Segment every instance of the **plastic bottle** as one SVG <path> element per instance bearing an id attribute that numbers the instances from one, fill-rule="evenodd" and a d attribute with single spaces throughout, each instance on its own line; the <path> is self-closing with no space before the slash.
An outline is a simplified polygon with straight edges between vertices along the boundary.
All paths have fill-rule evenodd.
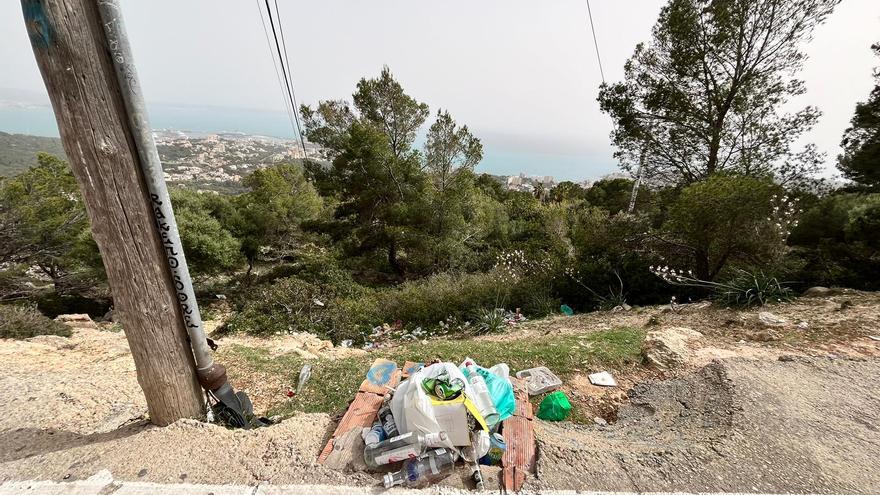
<path id="1" fill-rule="evenodd" d="M 362 431 L 362 437 L 367 447 L 374 446 L 387 438 L 386 433 L 380 421 L 376 421 L 371 428 L 364 428 Z"/>
<path id="2" fill-rule="evenodd" d="M 299 395 L 304 386 L 309 379 L 311 375 L 311 371 L 312 367 L 310 364 L 305 364 L 301 369 L 296 389 L 296 394 Z"/>
<path id="3" fill-rule="evenodd" d="M 390 438 L 373 446 L 365 447 L 364 457 L 366 464 L 372 468 L 405 460 L 418 458 L 431 448 L 440 446 L 448 439 L 445 432 L 425 434 L 410 432 L 405 434 Z"/>
<path id="4" fill-rule="evenodd" d="M 378 412 L 378 417 L 384 429 L 387 438 L 392 438 L 399 435 L 399 431 L 392 413 L 390 405 L 390 396 L 386 396 L 385 401 L 383 405 Z"/>
<path id="5" fill-rule="evenodd" d="M 477 371 L 474 362 L 469 362 L 465 365 L 468 372 L 468 379 L 470 383 L 473 397 L 469 397 L 483 417 L 487 425 L 491 428 L 500 421 L 500 416 L 493 403 L 487 386 L 482 376 Z"/>
<path id="6" fill-rule="evenodd" d="M 400 471 L 386 474 L 383 479 L 385 488 L 401 485 L 413 487 L 438 481 L 452 473 L 454 469 L 455 457 L 451 452 L 445 449 L 436 449 L 421 458 L 407 460 Z"/>

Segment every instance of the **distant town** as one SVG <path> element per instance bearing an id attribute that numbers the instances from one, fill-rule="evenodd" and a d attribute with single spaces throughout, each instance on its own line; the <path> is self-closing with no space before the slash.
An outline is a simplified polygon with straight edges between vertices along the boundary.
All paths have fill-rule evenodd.
<path id="1" fill-rule="evenodd" d="M 154 136 L 164 169 L 166 181 L 171 184 L 187 185 L 198 189 L 235 191 L 241 189 L 240 180 L 254 170 L 282 162 L 307 158 L 317 160 L 324 159 L 320 147 L 305 141 L 305 155 L 301 143 L 293 140 L 264 136 L 225 132 L 211 133 L 162 129 L 154 131 Z M 509 190 L 533 192 L 537 189 L 550 190 L 558 184 L 557 178 L 548 175 L 536 176 L 521 173 L 513 176 L 496 176 Z M 575 182 L 586 189 L 592 186 L 593 180 Z M 626 174 L 614 173 L 601 178 L 626 178 Z"/>

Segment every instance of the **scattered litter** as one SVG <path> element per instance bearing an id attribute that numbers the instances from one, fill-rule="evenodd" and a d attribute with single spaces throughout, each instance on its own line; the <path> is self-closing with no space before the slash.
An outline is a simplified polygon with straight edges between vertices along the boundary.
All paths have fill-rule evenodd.
<path id="1" fill-rule="evenodd" d="M 607 420 L 603 418 L 599 417 L 594 417 L 593 420 L 594 423 L 600 426 L 607 426 L 608 424 Z"/>
<path id="2" fill-rule="evenodd" d="M 880 341 L 880 336 L 869 336 L 869 338 L 875 341 Z"/>
<path id="3" fill-rule="evenodd" d="M 351 348 L 353 344 L 353 340 L 349 339 L 347 339 L 340 342 L 340 346 L 344 348 Z"/>
<path id="4" fill-rule="evenodd" d="M 310 364 L 307 364 L 302 367 L 300 372 L 296 389 L 296 394 L 299 395 L 306 383 L 309 379 L 311 375 L 311 371 L 312 367 Z"/>
<path id="5" fill-rule="evenodd" d="M 323 302 L 316 298 L 314 300 L 313 298 L 313 302 L 316 306 L 323 307 L 326 305 Z"/>
<path id="6" fill-rule="evenodd" d="M 226 300 L 227 298 L 227 296 L 223 294 L 216 294 L 215 298 L 216 297 L 219 300 Z"/>
<path id="7" fill-rule="evenodd" d="M 804 321 L 802 321 L 797 324 L 797 328 L 804 330 L 808 329 L 809 327 L 809 326 L 808 322 Z"/>
<path id="8" fill-rule="evenodd" d="M 383 482 L 385 488 L 401 485 L 412 487 L 423 486 L 443 479 L 453 472 L 455 463 L 455 458 L 452 452 L 443 448 L 433 450 L 427 456 L 407 460 L 400 471 L 384 475 Z"/>
<path id="9" fill-rule="evenodd" d="M 537 415 L 540 419 L 548 421 L 561 421 L 567 419 L 571 412 L 571 405 L 566 395 L 562 391 L 557 391 L 545 397 L 540 404 Z"/>
<path id="10" fill-rule="evenodd" d="M 618 385 L 615 379 L 611 374 L 606 371 L 590 374 L 589 377 L 590 382 L 594 385 L 608 387 L 615 387 Z"/>
<path id="11" fill-rule="evenodd" d="M 478 460 L 481 464 L 493 466 L 494 465 L 500 465 L 502 457 L 507 448 L 504 437 L 499 433 L 495 433 L 491 435 L 490 440 L 489 449 L 487 453 Z"/>
<path id="12" fill-rule="evenodd" d="M 528 391 L 529 395 L 538 395 L 555 390 L 562 385 L 562 381 L 551 371 L 547 368 L 542 366 L 517 372 L 515 376 L 519 379 L 528 379 Z"/>
<path id="13" fill-rule="evenodd" d="M 297 393 L 293 390 L 289 388 L 288 388 L 285 394 L 288 398 L 294 397 L 296 394 Z"/>
<path id="14" fill-rule="evenodd" d="M 573 316 L 574 314 L 574 310 L 569 306 L 564 304 L 560 306 L 560 312 L 566 316 Z"/>

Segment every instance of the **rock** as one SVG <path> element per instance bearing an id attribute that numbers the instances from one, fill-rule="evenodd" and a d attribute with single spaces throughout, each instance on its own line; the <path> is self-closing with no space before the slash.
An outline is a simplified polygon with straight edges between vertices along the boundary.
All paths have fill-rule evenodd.
<path id="1" fill-rule="evenodd" d="M 56 317 L 54 320 L 76 329 L 91 329 L 98 330 L 97 326 L 88 314 L 64 314 Z"/>
<path id="2" fill-rule="evenodd" d="M 826 297 L 834 294 L 836 292 L 826 287 L 819 286 L 815 286 L 808 289 L 801 295 L 804 297 Z"/>
<path id="3" fill-rule="evenodd" d="M 751 340 L 759 342 L 766 342 L 777 341 L 781 339 L 781 336 L 775 331 L 771 329 L 767 329 L 762 331 L 759 331 L 752 336 Z"/>
<path id="4" fill-rule="evenodd" d="M 757 316 L 758 322 L 762 325 L 769 327 L 779 327 L 784 326 L 788 324 L 788 320 L 782 317 L 773 314 L 768 312 L 759 312 Z"/>
<path id="5" fill-rule="evenodd" d="M 651 331 L 646 335 L 642 352 L 645 359 L 655 366 L 662 369 L 670 369 L 684 364 L 692 354 L 687 345 L 688 341 L 698 339 L 702 337 L 701 333 L 685 327 L 670 327 Z"/>

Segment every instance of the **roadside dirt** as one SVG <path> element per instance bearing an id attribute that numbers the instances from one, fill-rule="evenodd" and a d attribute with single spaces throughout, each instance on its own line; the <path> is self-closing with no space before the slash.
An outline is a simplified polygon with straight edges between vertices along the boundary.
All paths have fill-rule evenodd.
<path id="1" fill-rule="evenodd" d="M 788 321 L 777 328 L 758 323 L 758 312 L 688 305 L 678 309 L 647 308 L 530 322 L 502 338 L 597 330 L 625 325 L 649 328 L 687 327 L 704 334 L 692 343 L 687 363 L 677 369 L 661 371 L 638 368 L 620 371 L 618 389 L 599 389 L 580 376 L 566 384 L 567 393 L 580 394 L 595 415 L 609 421 L 608 426 L 536 422 L 538 442 L 538 476 L 529 480 L 526 488 L 644 491 L 707 491 L 873 493 L 880 482 L 875 464 L 880 455 L 880 404 L 875 378 L 880 374 L 880 343 L 869 337 L 880 335 L 880 295 L 852 292 L 821 299 L 805 299 L 764 309 Z M 0 400 L 6 407 L 0 418 L 0 481 L 27 479 L 66 480 L 85 479 L 106 468 L 118 479 L 159 482 L 377 485 L 376 478 L 365 474 L 335 472 L 318 465 L 315 458 L 335 425 L 327 414 L 300 414 L 268 429 L 245 432 L 184 420 L 165 428 L 152 427 L 143 419 L 146 409 L 123 333 L 81 324 L 70 338 L 40 337 L 26 341 L 0 340 Z M 262 348 L 272 353 L 303 352 L 330 358 L 360 351 L 329 347 L 311 335 L 269 342 L 226 336 L 220 344 Z M 462 487 L 460 478 L 445 483 Z M 490 485 L 498 473 L 488 472 Z"/>

